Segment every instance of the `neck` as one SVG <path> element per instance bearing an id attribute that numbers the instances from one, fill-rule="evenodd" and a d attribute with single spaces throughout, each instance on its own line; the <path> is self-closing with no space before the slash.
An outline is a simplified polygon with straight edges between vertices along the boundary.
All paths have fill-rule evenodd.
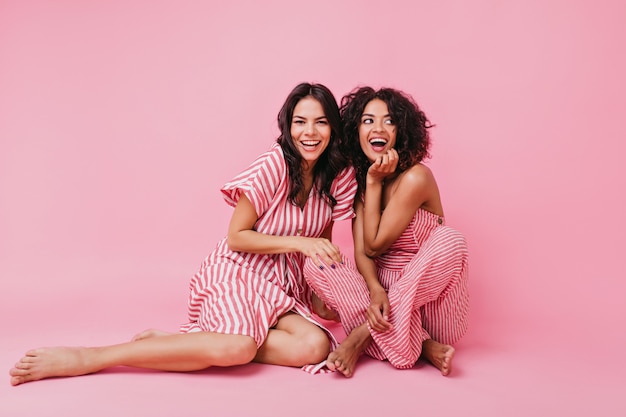
<path id="1" fill-rule="evenodd" d="M 311 162 L 304 160 L 303 159 L 301 164 L 303 172 L 308 174 L 312 174 L 313 169 L 315 165 L 315 162 Z"/>

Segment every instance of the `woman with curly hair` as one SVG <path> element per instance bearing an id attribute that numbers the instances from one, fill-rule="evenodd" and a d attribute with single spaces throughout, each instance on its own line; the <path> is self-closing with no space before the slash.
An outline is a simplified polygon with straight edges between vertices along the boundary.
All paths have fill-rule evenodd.
<path id="1" fill-rule="evenodd" d="M 344 122 L 344 147 L 356 170 L 358 189 L 355 204 L 356 217 L 353 221 L 353 232 L 356 268 L 348 259 L 334 268 L 320 270 L 308 262 L 305 266 L 305 276 L 316 295 L 316 311 L 324 318 L 340 320 L 348 337 L 327 357 L 326 366 L 352 377 L 359 356 L 364 353 L 380 360 L 387 360 L 396 368 L 411 368 L 421 356 L 432 363 L 446 376 L 450 373 L 455 350 L 451 345 L 460 339 L 466 330 L 468 313 L 467 246 L 463 235 L 444 224 L 444 213 L 437 184 L 432 172 L 423 162 L 429 155 L 431 124 L 423 112 L 409 95 L 391 88 L 374 89 L 370 87 L 361 87 L 343 97 L 340 111 Z"/>
<path id="2" fill-rule="evenodd" d="M 16 385 L 49 377 L 83 375 L 114 366 L 126 366 L 171 371 L 193 371 L 215 366 L 234 366 L 254 361 L 271 364 L 300 367 L 312 372 L 318 370 L 335 344 L 333 336 L 311 317 L 310 293 L 302 275 L 305 258 L 312 259 L 317 268 L 341 262 L 341 253 L 331 241 L 333 221 L 353 218 L 353 201 L 357 186 L 354 175 L 339 147 L 341 136 L 341 122 L 338 105 L 332 93 L 322 84 L 301 83 L 292 90 L 279 113 L 278 120 L 281 135 L 272 147 L 221 189 L 226 202 L 234 208 L 226 236 L 206 258 L 190 283 L 189 318 L 177 334 L 147 329 L 129 342 L 101 347 L 56 347 L 31 350 L 10 370 L 11 384 Z"/>

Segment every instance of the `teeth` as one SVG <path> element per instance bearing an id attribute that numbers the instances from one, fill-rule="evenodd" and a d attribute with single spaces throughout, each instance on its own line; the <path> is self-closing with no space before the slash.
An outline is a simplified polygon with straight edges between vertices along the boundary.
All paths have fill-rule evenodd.
<path id="1" fill-rule="evenodd" d="M 375 138 L 370 140 L 370 144 L 375 145 L 382 145 L 384 146 L 387 142 L 387 141 L 381 138 Z"/>
<path id="2" fill-rule="evenodd" d="M 302 141 L 301 143 L 306 146 L 315 146 L 319 144 L 321 142 L 317 141 Z"/>

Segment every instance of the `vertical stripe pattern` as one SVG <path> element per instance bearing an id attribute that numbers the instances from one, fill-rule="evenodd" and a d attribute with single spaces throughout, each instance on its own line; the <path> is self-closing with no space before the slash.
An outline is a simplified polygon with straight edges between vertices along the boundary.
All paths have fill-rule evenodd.
<path id="1" fill-rule="evenodd" d="M 379 281 L 387 291 L 391 307 L 390 322 L 394 325 L 392 330 L 382 333 L 369 328 L 374 341 L 366 351 L 368 355 L 381 360 L 386 359 L 397 368 L 411 368 L 420 356 L 423 341 L 430 338 L 446 344 L 453 344 L 463 336 L 467 329 L 469 306 L 468 281 L 468 253 L 466 241 L 461 233 L 443 224 L 443 218 L 419 208 L 409 226 L 387 252 L 376 259 Z M 339 314 L 344 330 L 348 333 L 368 320 L 365 313 L 369 305 L 369 293 L 363 278 L 351 262 L 345 261 L 340 268 L 319 270 L 311 263 L 305 264 L 305 277 L 310 286 L 327 305 Z"/>
<path id="2" fill-rule="evenodd" d="M 299 253 L 277 254 L 257 254 L 231 251 L 224 237 L 204 260 L 198 271 L 191 279 L 188 303 L 189 321 L 181 326 L 181 332 L 204 331 L 252 336 L 259 347 L 263 344 L 271 327 L 275 325 L 279 317 L 289 311 L 294 311 L 306 317 L 310 315 L 310 297 L 302 275 L 304 256 Z M 338 203 L 334 208 L 327 204 L 313 188 L 303 209 L 288 202 L 288 173 L 282 150 L 278 144 L 274 144 L 271 148 L 221 189 L 226 202 L 234 207 L 242 194 L 246 195 L 256 210 L 258 217 L 255 230 L 261 233 L 280 236 L 296 236 L 319 237 L 332 221 L 349 219 L 354 216 L 352 205 L 356 189 L 356 183 L 353 168 L 346 169 L 337 176 L 330 190 Z"/>

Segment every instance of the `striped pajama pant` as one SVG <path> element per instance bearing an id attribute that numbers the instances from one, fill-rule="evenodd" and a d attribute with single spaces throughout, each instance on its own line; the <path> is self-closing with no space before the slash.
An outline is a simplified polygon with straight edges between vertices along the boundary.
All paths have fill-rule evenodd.
<path id="1" fill-rule="evenodd" d="M 420 356 L 423 342 L 430 338 L 445 344 L 455 344 L 467 330 L 469 305 L 468 286 L 468 253 L 466 241 L 462 234 L 446 225 L 435 228 L 421 245 L 419 250 L 403 267 L 386 258 L 385 265 L 393 265 L 393 268 L 378 267 L 378 277 L 381 284 L 387 291 L 390 304 L 390 321 L 394 328 L 386 332 L 377 332 L 368 326 L 373 341 L 364 353 L 380 360 L 388 360 L 394 367 L 402 369 L 413 367 Z M 344 264 L 321 270 L 308 258 L 304 270 L 304 275 L 311 288 L 327 306 L 339 314 L 344 330 L 348 334 L 355 328 L 367 322 L 366 311 L 370 304 L 369 292 L 364 279 L 350 259 L 344 259 Z"/>

